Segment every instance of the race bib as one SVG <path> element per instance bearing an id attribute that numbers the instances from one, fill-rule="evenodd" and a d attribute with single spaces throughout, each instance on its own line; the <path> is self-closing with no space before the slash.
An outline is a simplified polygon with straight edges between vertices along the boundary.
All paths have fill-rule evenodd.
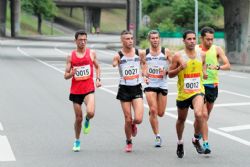
<path id="1" fill-rule="evenodd" d="M 127 66 L 123 69 L 122 74 L 123 72 L 123 79 L 126 80 L 132 80 L 138 78 L 139 78 L 139 68 L 134 66 Z"/>
<path id="2" fill-rule="evenodd" d="M 201 90 L 200 83 L 201 85 L 200 78 L 200 74 L 195 74 L 193 75 L 188 75 L 184 76 L 184 92 L 189 93 L 197 92 Z"/>
<path id="3" fill-rule="evenodd" d="M 153 65 L 149 66 L 148 73 L 148 77 L 151 78 L 155 78 L 162 79 L 164 75 L 164 70 L 163 66 L 158 66 L 156 65 L 152 66 Z"/>
<path id="4" fill-rule="evenodd" d="M 77 80 L 85 80 L 90 78 L 91 71 L 90 69 L 90 65 L 86 65 L 82 66 L 74 67 L 75 73 L 74 77 L 76 81 Z"/>

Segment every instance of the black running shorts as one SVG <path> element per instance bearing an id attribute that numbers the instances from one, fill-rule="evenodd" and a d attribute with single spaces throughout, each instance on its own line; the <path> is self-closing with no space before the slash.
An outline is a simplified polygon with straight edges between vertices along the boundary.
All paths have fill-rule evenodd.
<path id="1" fill-rule="evenodd" d="M 123 85 L 119 85 L 118 92 L 116 98 L 121 101 L 129 102 L 133 100 L 134 99 L 139 98 L 143 98 L 142 87 L 142 86 L 140 83 L 139 85 L 131 86 Z"/>
<path id="2" fill-rule="evenodd" d="M 200 95 L 204 96 L 204 94 L 203 93 L 199 93 L 197 94 L 196 94 L 191 97 L 187 99 L 182 101 L 176 100 L 176 103 L 177 107 L 181 109 L 187 108 L 191 107 L 189 108 L 193 109 L 192 101 L 196 96 Z M 205 100 L 204 98 L 204 102 L 205 104 Z"/>
<path id="3" fill-rule="evenodd" d="M 215 87 L 214 88 L 205 86 L 205 95 L 206 101 L 210 103 L 214 103 L 216 100 L 218 96 L 218 87 L 217 86 Z"/>
<path id="4" fill-rule="evenodd" d="M 74 103 L 76 103 L 82 105 L 83 102 L 85 97 L 89 94 L 95 93 L 93 92 L 95 91 L 90 91 L 92 92 L 89 92 L 85 94 L 70 94 L 69 96 L 69 100 L 73 102 Z"/>
<path id="5" fill-rule="evenodd" d="M 148 87 L 144 89 L 144 92 L 154 92 L 158 94 L 160 93 L 164 96 L 167 96 L 168 92 L 168 90 L 166 89 L 157 88 L 153 87 Z"/>

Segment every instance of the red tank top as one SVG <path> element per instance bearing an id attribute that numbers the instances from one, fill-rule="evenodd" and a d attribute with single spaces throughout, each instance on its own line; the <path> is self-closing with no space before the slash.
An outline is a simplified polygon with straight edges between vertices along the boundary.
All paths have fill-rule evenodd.
<path id="1" fill-rule="evenodd" d="M 85 55 L 81 58 L 77 57 L 75 49 L 71 54 L 71 65 L 73 69 L 76 69 L 76 73 L 75 74 L 72 78 L 72 81 L 70 93 L 73 94 L 85 94 L 95 90 L 93 78 L 93 63 L 90 56 L 90 49 L 88 48 L 86 48 Z"/>

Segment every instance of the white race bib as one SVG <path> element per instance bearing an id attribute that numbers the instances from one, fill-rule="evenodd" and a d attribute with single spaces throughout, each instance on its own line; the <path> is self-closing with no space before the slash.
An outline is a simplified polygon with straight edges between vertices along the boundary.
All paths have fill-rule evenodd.
<path id="1" fill-rule="evenodd" d="M 200 91 L 201 88 L 200 87 L 201 82 L 200 81 L 200 76 L 197 76 L 193 77 L 184 77 L 184 91 L 187 93 L 191 93 L 195 92 Z"/>
<path id="2" fill-rule="evenodd" d="M 74 78 L 77 80 L 85 80 L 90 78 L 91 71 L 90 66 L 91 65 L 86 65 L 82 66 L 74 67 L 75 73 Z"/>
<path id="3" fill-rule="evenodd" d="M 132 80 L 138 78 L 139 78 L 139 68 L 132 65 L 130 66 L 128 66 L 124 67 L 124 68 L 122 72 L 124 80 Z"/>
<path id="4" fill-rule="evenodd" d="M 162 79 L 164 75 L 164 70 L 163 66 L 154 65 L 150 65 L 148 71 L 148 77 L 151 78 L 155 78 Z"/>

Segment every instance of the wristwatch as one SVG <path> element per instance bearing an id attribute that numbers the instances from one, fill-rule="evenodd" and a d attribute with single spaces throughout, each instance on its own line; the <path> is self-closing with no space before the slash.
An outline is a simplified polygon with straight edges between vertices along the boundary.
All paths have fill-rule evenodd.
<path id="1" fill-rule="evenodd" d="M 217 65 L 217 70 L 220 70 L 220 65 Z"/>

